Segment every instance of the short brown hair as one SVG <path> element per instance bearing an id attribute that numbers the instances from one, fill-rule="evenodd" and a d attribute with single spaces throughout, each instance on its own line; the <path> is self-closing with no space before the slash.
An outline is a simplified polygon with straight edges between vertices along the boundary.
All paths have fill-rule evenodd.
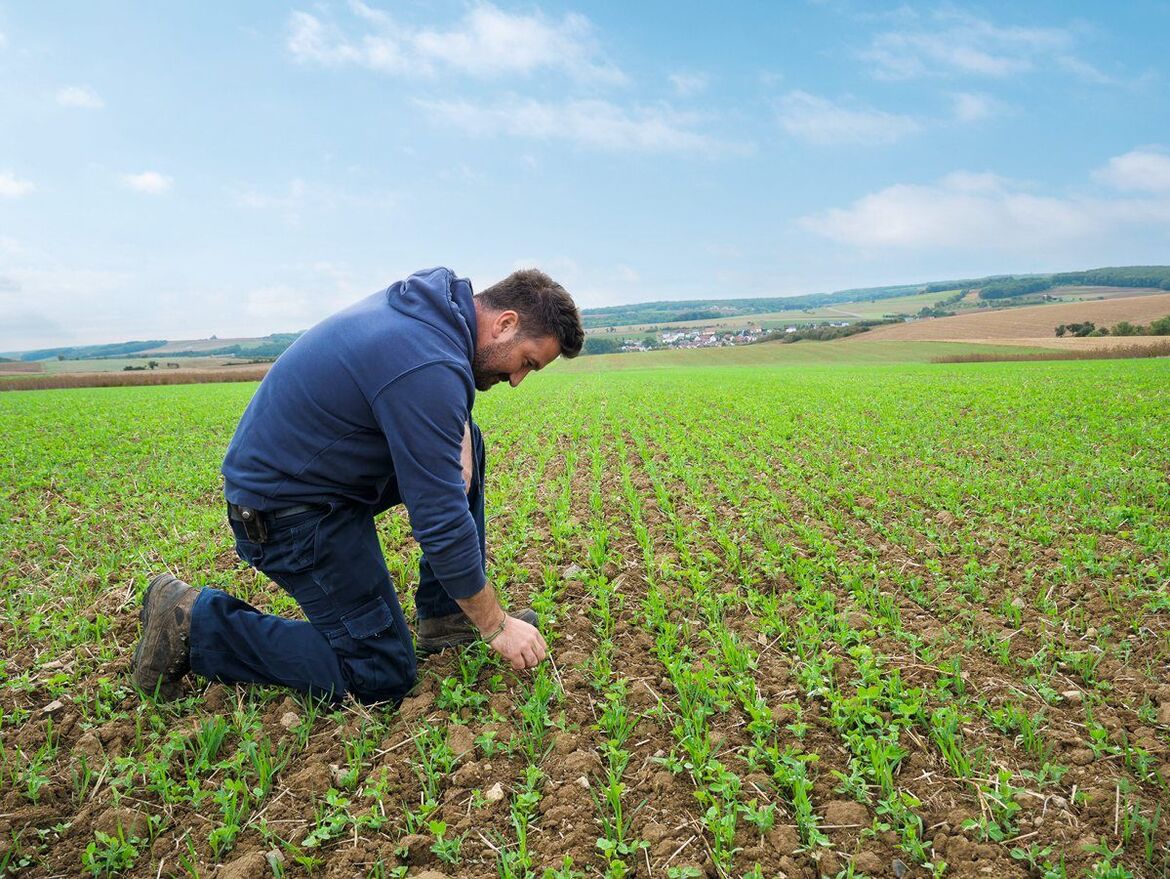
<path id="1" fill-rule="evenodd" d="M 518 331 L 525 338 L 555 336 L 559 342 L 561 357 L 572 358 L 578 355 L 584 343 L 584 333 L 579 312 L 568 292 L 545 273 L 536 269 L 527 269 L 514 272 L 506 278 L 480 292 L 475 297 L 486 307 L 494 311 L 514 310 L 520 317 Z"/>

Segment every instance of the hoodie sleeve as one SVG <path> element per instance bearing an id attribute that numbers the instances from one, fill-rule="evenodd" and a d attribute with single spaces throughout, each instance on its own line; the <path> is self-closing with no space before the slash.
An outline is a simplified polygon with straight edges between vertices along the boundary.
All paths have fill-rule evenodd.
<path id="1" fill-rule="evenodd" d="M 372 400 L 373 413 L 387 440 L 401 496 L 409 514 L 412 532 L 443 588 L 452 598 L 463 599 L 480 591 L 485 583 L 484 565 L 479 540 L 462 479 L 461 448 L 464 426 L 468 418 L 469 380 L 465 370 L 450 362 L 433 362 L 401 376 L 381 390 Z"/>

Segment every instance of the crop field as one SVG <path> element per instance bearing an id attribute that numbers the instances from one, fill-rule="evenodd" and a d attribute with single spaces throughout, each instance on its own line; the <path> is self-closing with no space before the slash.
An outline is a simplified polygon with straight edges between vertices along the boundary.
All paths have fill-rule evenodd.
<path id="1" fill-rule="evenodd" d="M 188 698 L 157 705 L 133 691 L 126 677 L 148 572 L 168 570 L 196 585 L 220 586 L 273 613 L 296 614 L 292 600 L 236 559 L 222 508 L 218 463 L 254 384 L 16 392 L 0 395 L 0 469 L 0 876 L 348 877 L 767 879 L 778 877 L 1156 877 L 1170 874 L 1170 368 L 1155 360 L 1062 363 L 681 368 L 596 374 L 553 371 L 479 397 L 475 411 L 487 441 L 490 576 L 513 602 L 539 610 L 553 659 L 522 675 L 503 668 L 480 646 L 422 662 L 419 689 L 399 707 L 323 706 L 278 689 L 193 682 Z M 418 552 L 401 511 L 381 517 L 380 533 L 409 618 Z"/>

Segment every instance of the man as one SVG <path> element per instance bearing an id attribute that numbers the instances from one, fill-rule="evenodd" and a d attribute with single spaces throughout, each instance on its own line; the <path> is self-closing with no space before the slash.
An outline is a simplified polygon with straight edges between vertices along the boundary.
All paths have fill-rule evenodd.
<path id="1" fill-rule="evenodd" d="M 143 600 L 141 638 L 132 663 L 134 681 L 145 691 L 174 699 L 188 670 L 216 681 L 278 684 L 338 700 L 348 695 L 363 702 L 401 699 L 416 680 L 416 653 L 377 539 L 374 516 L 392 506 L 404 503 L 422 553 L 416 602 L 420 655 L 481 637 L 515 669 L 532 668 L 545 658 L 547 647 L 531 610 L 505 615 L 485 572 L 483 437 L 470 417 L 475 395 L 506 379 L 514 387 L 559 356 L 576 357 L 585 337 L 570 294 L 539 270 L 519 271 L 475 296 L 468 281 L 438 267 L 411 276 L 312 327 L 276 361 L 247 408 L 223 461 L 225 493 L 238 555 L 295 597 L 308 622 L 265 614 L 218 589 L 197 590 L 166 573 L 153 578 Z"/>

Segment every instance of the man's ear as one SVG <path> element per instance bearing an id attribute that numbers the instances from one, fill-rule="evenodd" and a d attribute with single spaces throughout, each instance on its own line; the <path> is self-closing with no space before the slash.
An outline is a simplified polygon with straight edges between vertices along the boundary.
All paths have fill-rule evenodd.
<path id="1" fill-rule="evenodd" d="M 497 338 L 503 335 L 509 335 L 518 328 L 519 318 L 518 313 L 513 310 L 504 310 L 496 315 L 493 324 L 494 336 Z"/>

